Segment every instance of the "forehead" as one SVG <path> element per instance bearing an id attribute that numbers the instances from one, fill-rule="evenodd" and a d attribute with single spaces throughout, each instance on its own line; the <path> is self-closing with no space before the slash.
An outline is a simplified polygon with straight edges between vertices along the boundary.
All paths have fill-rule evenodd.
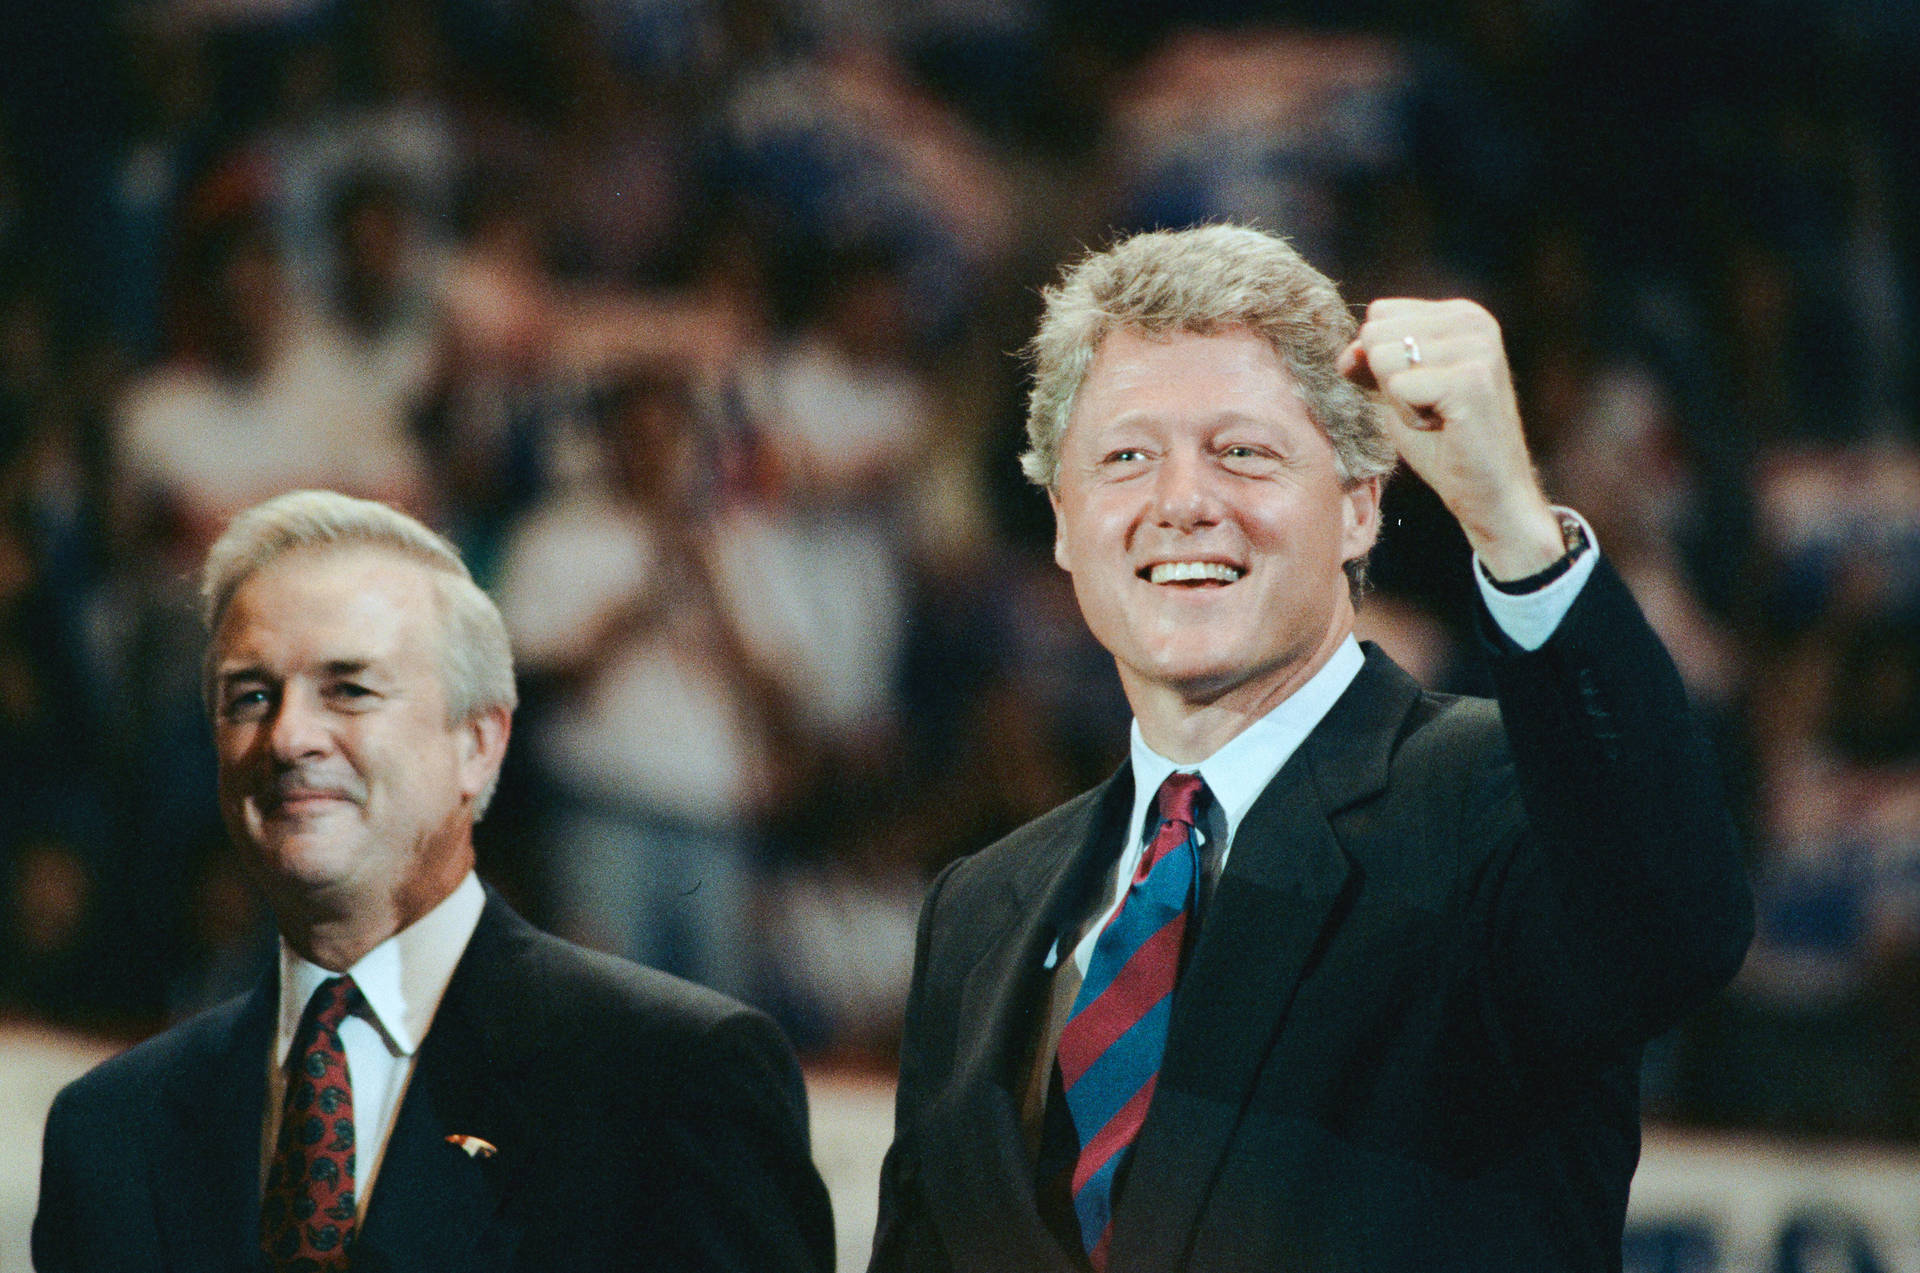
<path id="1" fill-rule="evenodd" d="M 1266 338 L 1246 328 L 1234 327 L 1207 333 L 1181 331 L 1156 336 L 1122 328 L 1103 337 L 1090 362 L 1068 422 L 1070 435 L 1076 424 L 1102 425 L 1126 422 L 1209 420 L 1221 416 L 1245 417 L 1289 426 L 1310 423 L 1305 401 L 1277 351 Z"/>
<path id="2" fill-rule="evenodd" d="M 235 591 L 212 639 L 216 658 L 221 666 L 267 658 L 286 660 L 309 656 L 391 658 L 427 649 L 439 631 L 439 595 L 429 568 L 389 549 L 357 547 L 295 549 L 249 575 Z"/>

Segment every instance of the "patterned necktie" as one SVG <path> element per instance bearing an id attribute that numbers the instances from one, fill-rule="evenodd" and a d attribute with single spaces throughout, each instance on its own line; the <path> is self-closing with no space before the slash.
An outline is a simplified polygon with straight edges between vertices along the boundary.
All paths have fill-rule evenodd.
<path id="1" fill-rule="evenodd" d="M 279 1134 L 262 1204 L 262 1248 L 275 1272 L 297 1270 L 345 1270 L 356 1226 L 355 1139 L 351 1085 L 338 1028 L 361 999 L 352 978 L 342 975 L 322 982 L 310 999 L 295 1036 Z"/>
<path id="2" fill-rule="evenodd" d="M 1174 987 L 1200 870 L 1194 826 L 1197 804 L 1205 789 L 1197 774 L 1171 774 L 1158 791 L 1159 827 L 1141 859 L 1125 898 L 1096 941 L 1086 975 L 1061 1035 L 1057 1056 L 1065 1099 L 1081 1146 L 1070 1183 L 1082 1238 L 1094 1269 L 1105 1270 L 1110 1239 L 1113 1185 L 1146 1115 L 1165 1048 Z"/>

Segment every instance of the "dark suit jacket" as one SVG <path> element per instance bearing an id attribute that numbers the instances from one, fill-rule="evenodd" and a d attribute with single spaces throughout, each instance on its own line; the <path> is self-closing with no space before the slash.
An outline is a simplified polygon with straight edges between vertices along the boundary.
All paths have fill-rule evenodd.
<path id="1" fill-rule="evenodd" d="M 826 1272 L 834 1265 L 828 1195 L 810 1160 L 805 1093 L 790 1049 L 771 1021 L 721 996 L 648 969 L 580 949 L 533 929 L 492 893 L 419 1053 L 353 1252 L 354 1271 L 617 1269 Z M 278 989 L 272 976 L 255 990 L 108 1061 L 61 1092 L 50 1113 L 33 1253 L 40 1273 L 257 1268 L 262 1107 Z M 498 1146 L 492 1158 L 471 1157 L 444 1139 L 458 1132 Z"/>
<path id="2" fill-rule="evenodd" d="M 1498 702 L 1427 695 L 1375 648 L 1356 680 L 1244 817 L 1176 993 L 1160 1079 L 1115 1210 L 1111 1273 L 1151 1270 L 1389 1271 L 1618 1269 L 1624 1206 L 1638 1151 L 1639 1047 L 1736 971 L 1751 931 L 1750 904 L 1734 837 L 1671 662 L 1605 561 L 1544 649 L 1494 655 Z M 1072 1269 L 1084 1263 L 1046 1228 L 1019 1125 L 1018 1096 L 1045 1012 L 1045 953 L 1080 917 L 1122 839 L 1132 783 L 1124 768 L 1110 780 L 942 873 L 924 903 L 903 1048 L 895 1141 L 884 1165 L 874 1273 Z"/>

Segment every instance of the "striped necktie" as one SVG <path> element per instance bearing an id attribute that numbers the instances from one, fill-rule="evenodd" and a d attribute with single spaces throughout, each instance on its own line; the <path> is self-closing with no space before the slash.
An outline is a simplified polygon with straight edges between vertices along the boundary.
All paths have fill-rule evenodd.
<path id="1" fill-rule="evenodd" d="M 1071 1183 L 1074 1206 L 1089 1259 L 1096 1270 L 1105 1270 L 1111 1234 L 1113 1189 L 1150 1104 L 1166 1043 L 1174 986 L 1200 874 L 1194 820 L 1205 786 L 1197 774 L 1173 773 L 1158 790 L 1159 825 L 1134 874 L 1125 899 L 1096 940 L 1089 967 L 1060 1038 L 1057 1055 L 1063 1091 L 1080 1146 Z"/>

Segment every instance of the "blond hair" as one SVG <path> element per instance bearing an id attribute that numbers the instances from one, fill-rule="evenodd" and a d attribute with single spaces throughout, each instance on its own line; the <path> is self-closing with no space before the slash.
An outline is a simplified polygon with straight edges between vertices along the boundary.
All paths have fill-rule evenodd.
<path id="1" fill-rule="evenodd" d="M 1186 230 L 1140 233 L 1077 260 L 1043 295 L 1045 306 L 1039 329 L 1026 351 L 1032 372 L 1027 421 L 1028 450 L 1020 457 L 1024 473 L 1037 485 L 1052 490 L 1058 475 L 1060 445 L 1087 370 L 1103 338 L 1118 329 L 1151 336 L 1180 332 L 1206 334 L 1245 327 L 1268 340 L 1295 381 L 1311 415 L 1333 444 L 1340 478 L 1351 483 L 1391 472 L 1397 455 L 1379 417 L 1377 405 L 1336 370 L 1336 357 L 1355 335 L 1358 326 L 1331 281 L 1305 261 L 1283 238 L 1243 226 L 1210 225 Z"/>

